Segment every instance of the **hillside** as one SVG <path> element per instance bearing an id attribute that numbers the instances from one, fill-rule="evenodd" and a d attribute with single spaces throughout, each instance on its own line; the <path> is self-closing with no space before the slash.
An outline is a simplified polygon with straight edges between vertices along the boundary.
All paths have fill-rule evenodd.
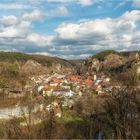
<path id="1" fill-rule="evenodd" d="M 86 71 L 90 72 L 103 72 L 112 73 L 112 72 L 117 74 L 118 73 L 119 73 L 134 69 L 138 72 L 138 70 L 140 66 L 140 53 L 139 51 L 127 52 L 116 52 L 111 50 L 107 50 L 99 53 L 85 60 L 83 66 L 81 70 L 82 73 Z"/>
<path id="2" fill-rule="evenodd" d="M 136 54 L 137 52 L 140 56 L 140 51 L 129 51 L 119 52 L 112 50 L 107 50 L 100 52 L 92 56 L 92 58 L 95 58 L 101 61 L 103 61 L 105 57 L 109 55 L 110 54 L 114 54 L 128 58 L 129 57 Z"/>
<path id="3" fill-rule="evenodd" d="M 58 63 L 64 66 L 70 67 L 74 65 L 73 64 L 66 60 L 55 57 L 44 56 L 40 55 L 33 55 L 27 54 L 16 52 L 0 52 L 0 62 L 14 62 L 18 61 L 19 62 L 23 62 L 23 63 L 29 60 L 33 60 L 45 66 L 49 66 L 48 67 L 52 65 L 54 63 L 58 64 Z"/>
<path id="4" fill-rule="evenodd" d="M 2 63 L 6 62 L 7 63 L 18 63 L 21 67 L 23 66 L 32 66 L 33 63 L 36 63 L 36 65 L 40 64 L 41 66 L 51 70 L 57 70 L 61 71 L 63 68 L 63 72 L 68 69 L 76 72 L 80 70 L 79 69 L 84 72 L 84 70 L 93 70 L 94 68 L 99 69 L 110 71 L 119 70 L 117 69 L 121 70 L 125 68 L 131 67 L 131 66 L 137 58 L 136 54 L 137 55 L 140 55 L 140 53 L 139 51 L 127 52 L 118 52 L 111 50 L 106 50 L 108 51 L 103 51 L 92 56 L 85 60 L 67 60 L 55 57 L 44 56 L 40 55 L 35 55 L 27 54 L 16 52 L 0 52 L 0 62 Z M 27 62 L 27 65 L 26 64 Z M 31 65 L 30 64 L 31 62 Z"/>
<path id="5" fill-rule="evenodd" d="M 18 52 L 0 52 L 0 62 L 16 63 L 20 63 L 20 65 L 24 65 L 27 61 L 31 60 L 38 63 L 42 65 L 42 66 L 47 68 L 47 70 L 52 71 L 58 70 L 59 71 L 66 72 L 64 71 L 68 72 L 66 71 L 73 72 L 77 72 L 77 70 L 79 65 L 80 64 L 76 62 L 78 61 L 70 61 L 56 57 L 53 57 L 40 55 L 26 54 Z"/>
<path id="6" fill-rule="evenodd" d="M 109 55 L 110 54 L 116 54 L 120 55 L 120 53 L 113 50 L 105 50 L 107 51 L 103 51 L 96 54 L 91 57 L 94 58 L 95 58 L 101 61 L 103 61 L 105 57 Z"/>
<path id="7" fill-rule="evenodd" d="M 62 59 L 55 57 L 51 57 L 39 55 L 33 55 L 15 52 L 0 52 L 0 87 L 13 87 L 17 86 L 20 87 L 20 85 L 24 85 L 24 83 L 26 83 L 29 76 L 33 75 L 33 76 L 37 75 L 41 75 L 50 73 L 54 72 L 61 73 L 75 73 L 77 72 L 77 68 L 75 64 L 75 63 Z"/>

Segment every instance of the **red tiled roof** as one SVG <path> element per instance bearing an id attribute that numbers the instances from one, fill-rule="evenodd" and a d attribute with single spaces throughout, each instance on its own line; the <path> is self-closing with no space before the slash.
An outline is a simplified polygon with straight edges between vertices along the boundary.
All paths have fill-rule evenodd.
<path id="1" fill-rule="evenodd" d="M 67 78 L 68 81 L 81 82 L 82 81 L 82 77 L 78 75 L 69 75 Z"/>
<path id="2" fill-rule="evenodd" d="M 62 80 L 55 77 L 54 77 L 50 80 L 53 82 L 57 83 L 61 83 Z"/>
<path id="3" fill-rule="evenodd" d="M 89 79 L 87 79 L 84 81 L 87 86 L 92 86 L 93 85 L 93 81 Z"/>

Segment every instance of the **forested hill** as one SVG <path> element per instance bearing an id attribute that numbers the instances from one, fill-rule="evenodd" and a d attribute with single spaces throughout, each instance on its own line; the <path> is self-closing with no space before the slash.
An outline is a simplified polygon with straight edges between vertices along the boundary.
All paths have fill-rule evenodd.
<path id="1" fill-rule="evenodd" d="M 73 63 L 63 59 L 55 57 L 52 57 L 40 55 L 26 54 L 18 52 L 0 52 L 0 62 L 23 62 L 23 63 L 29 60 L 33 60 L 43 65 L 48 66 L 52 66 L 50 65 L 57 63 L 55 64 L 60 64 L 64 66 L 71 67 L 74 65 Z"/>

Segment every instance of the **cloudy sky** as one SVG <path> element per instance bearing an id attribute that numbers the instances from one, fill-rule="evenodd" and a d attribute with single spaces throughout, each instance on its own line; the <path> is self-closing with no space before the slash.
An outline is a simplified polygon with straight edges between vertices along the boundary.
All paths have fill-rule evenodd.
<path id="1" fill-rule="evenodd" d="M 27 53 L 41 54 L 46 55 L 56 56 L 64 58 L 69 59 L 85 58 L 97 52 L 108 49 L 111 49 L 119 51 L 134 50 L 140 50 L 140 0 L 0 0 L 0 51 L 15 51 Z"/>

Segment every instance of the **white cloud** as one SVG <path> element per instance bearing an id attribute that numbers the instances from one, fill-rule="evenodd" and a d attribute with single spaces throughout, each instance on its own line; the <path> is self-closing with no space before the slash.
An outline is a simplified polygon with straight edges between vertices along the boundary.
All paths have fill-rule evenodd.
<path id="1" fill-rule="evenodd" d="M 140 8 L 140 0 L 132 0 L 133 6 L 137 8 Z"/>
<path id="2" fill-rule="evenodd" d="M 26 5 L 17 3 L 0 3 L 0 9 L 13 10 L 23 9 L 27 9 L 32 8 L 30 5 Z"/>
<path id="3" fill-rule="evenodd" d="M 12 27 L 6 27 L 8 28 L 4 28 L 4 30 L 0 32 L 0 37 L 4 37 L 2 38 L 9 37 L 17 37 L 19 34 L 19 30 L 16 29 Z"/>
<path id="4" fill-rule="evenodd" d="M 65 3 L 76 2 L 78 0 L 46 0 L 47 2 L 56 3 Z"/>
<path id="5" fill-rule="evenodd" d="M 6 27 L 1 30 L 0 33 L 0 37 L 7 38 L 17 38 L 15 37 L 20 38 L 21 38 L 25 37 L 28 33 L 29 31 L 30 23 L 25 21 L 22 21 L 20 24 Z"/>
<path id="6" fill-rule="evenodd" d="M 132 0 L 125 0 L 123 1 L 122 1 L 119 3 L 118 4 L 116 7 L 116 9 L 121 7 L 125 5 Z"/>
<path id="7" fill-rule="evenodd" d="M 51 45 L 53 40 L 53 36 L 42 36 L 38 34 L 32 33 L 33 34 L 29 34 L 27 38 L 28 41 L 33 43 L 40 47 L 42 47 L 46 46 Z"/>
<path id="8" fill-rule="evenodd" d="M 139 36 L 137 33 L 137 25 L 140 20 L 140 11 L 133 10 L 135 11 L 127 12 L 118 18 L 114 19 L 109 18 L 92 20 L 82 21 L 79 23 L 64 23 L 62 24 L 55 30 L 57 34 L 57 41 L 58 45 L 68 45 L 71 47 L 72 44 L 74 47 L 71 52 L 77 51 L 79 48 L 79 54 L 85 53 L 86 50 L 87 52 L 88 53 L 96 50 L 111 49 L 120 50 L 124 49 L 131 50 L 140 49 L 140 39 L 135 36 Z"/>
<path id="9" fill-rule="evenodd" d="M 56 14 L 61 15 L 59 16 L 64 16 L 68 15 L 69 12 L 68 11 L 66 7 L 62 6 L 58 7 L 56 10 Z"/>
<path id="10" fill-rule="evenodd" d="M 1 50 L 15 50 L 24 52 L 35 53 L 39 52 L 39 53 L 62 57 L 65 58 L 83 58 L 93 54 L 96 51 L 107 49 L 124 50 L 131 50 L 140 49 L 140 32 L 138 26 L 140 19 L 140 10 L 132 10 L 134 11 L 124 13 L 123 15 L 119 17 L 114 19 L 110 18 L 91 20 L 82 20 L 76 23 L 75 22 L 69 23 L 64 23 L 59 25 L 55 30 L 56 34 L 52 35 L 40 35 L 32 30 L 32 23 L 39 19 L 39 21 L 44 18 L 41 11 L 33 11 L 29 13 L 24 13 L 20 16 L 9 16 L 1 18 L 0 23 L 3 25 L 0 30 L 0 40 Z M 9 20 L 13 18 L 13 21 Z"/>
<path id="11" fill-rule="evenodd" d="M 46 12 L 45 15 L 47 17 L 52 17 L 50 18 L 54 17 L 58 17 L 67 16 L 69 13 L 68 9 L 66 8 L 68 7 L 62 6 L 58 6 L 58 7 L 52 10 L 48 10 L 47 14 Z"/>
<path id="12" fill-rule="evenodd" d="M 93 4 L 93 1 L 91 0 L 79 0 L 80 4 L 84 6 L 88 6 Z"/>
<path id="13" fill-rule="evenodd" d="M 1 18 L 3 19 L 0 19 L 0 21 L 3 25 L 8 26 L 18 24 L 18 18 L 15 16 L 11 15 L 9 16 L 5 16 Z"/>
<path id="14" fill-rule="evenodd" d="M 123 15 L 120 17 L 116 19 L 107 18 L 105 19 L 98 19 L 94 20 L 82 21 L 81 22 L 76 24 L 77 23 L 64 23 L 62 24 L 55 30 L 59 38 L 64 39 L 71 39 L 86 38 L 93 35 L 104 35 L 117 34 L 132 33 L 136 27 L 136 22 L 140 20 L 140 11 L 134 11 L 130 12 L 127 12 Z"/>
<path id="15" fill-rule="evenodd" d="M 108 18 L 104 20 L 97 19 L 99 20 L 92 20 L 80 22 L 79 24 L 68 23 L 70 24 L 64 23 L 57 28 L 56 31 L 58 37 L 62 39 L 66 39 L 73 40 L 81 39 L 81 42 L 83 39 L 83 41 L 87 39 L 87 40 L 92 38 L 94 35 L 94 37 L 97 36 L 103 36 L 111 33 L 113 29 L 113 25 L 111 25 L 112 22 L 110 18 Z"/>
<path id="16" fill-rule="evenodd" d="M 21 29 L 17 29 L 13 27 L 9 27 L 5 28 L 1 33 L 0 31 L 0 37 L 6 38 L 10 37 L 14 37 L 12 38 L 17 37 L 23 37 L 25 32 L 23 32 L 25 31 Z"/>
<path id="17" fill-rule="evenodd" d="M 30 33 L 31 29 L 32 22 L 38 20 L 42 20 L 43 16 L 42 12 L 38 11 L 39 10 L 35 10 L 30 13 L 25 13 L 22 15 L 18 17 L 17 15 L 17 17 L 12 15 L 8 16 L 5 16 L 0 19 L 0 22 L 2 26 L 1 25 L 0 33 L 0 37 L 3 38 L 23 38 L 25 37 Z"/>
<path id="18" fill-rule="evenodd" d="M 58 3 L 72 3 L 73 2 L 78 3 L 83 6 L 88 6 L 94 4 L 94 0 L 47 0 L 47 2 Z M 98 1 L 100 0 L 95 0 Z"/>
<path id="19" fill-rule="evenodd" d="M 39 10 L 35 10 L 30 13 L 24 13 L 22 16 L 23 20 L 32 21 L 42 21 L 44 17 L 44 13 Z"/>

